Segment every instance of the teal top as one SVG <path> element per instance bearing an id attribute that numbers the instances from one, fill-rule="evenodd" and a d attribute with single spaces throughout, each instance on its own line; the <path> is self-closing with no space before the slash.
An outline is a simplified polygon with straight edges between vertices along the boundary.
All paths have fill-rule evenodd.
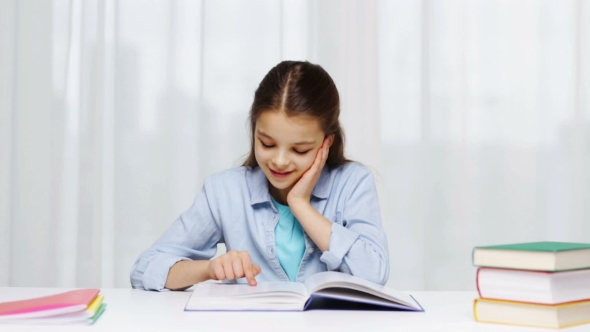
<path id="1" fill-rule="evenodd" d="M 298 270 L 305 252 L 305 241 L 303 228 L 293 214 L 288 206 L 278 203 L 275 199 L 271 197 L 273 205 L 276 207 L 279 213 L 279 219 L 275 229 L 275 238 L 277 257 L 281 266 L 291 281 L 296 281 Z"/>

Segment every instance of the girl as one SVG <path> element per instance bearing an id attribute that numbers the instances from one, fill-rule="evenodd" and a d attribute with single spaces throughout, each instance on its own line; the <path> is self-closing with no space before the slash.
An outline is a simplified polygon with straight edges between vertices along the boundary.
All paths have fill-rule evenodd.
<path id="1" fill-rule="evenodd" d="M 339 95 L 333 80 L 322 67 L 306 62 L 285 61 L 272 68 L 259 85 L 250 111 L 251 151 L 242 167 L 233 168 L 206 178 L 202 189 L 192 204 L 151 247 L 139 256 L 131 271 L 131 283 L 133 287 L 147 290 L 182 289 L 209 279 L 248 283 L 253 286 L 259 281 L 293 281 L 302 282 L 311 275 L 326 270 L 343 272 L 382 284 L 387 281 L 389 273 L 387 240 L 382 229 L 377 195 L 372 173 L 363 166 L 344 157 L 344 134 L 339 122 Z M 228 252 L 213 260 L 218 243 L 225 243 Z"/>

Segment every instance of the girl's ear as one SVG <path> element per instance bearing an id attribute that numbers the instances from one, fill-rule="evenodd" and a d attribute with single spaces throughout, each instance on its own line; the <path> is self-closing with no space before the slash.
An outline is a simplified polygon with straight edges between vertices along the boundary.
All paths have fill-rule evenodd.
<path id="1" fill-rule="evenodd" d="M 335 134 L 332 134 L 327 137 L 328 139 L 328 148 L 331 147 L 332 143 L 333 145 Z"/>

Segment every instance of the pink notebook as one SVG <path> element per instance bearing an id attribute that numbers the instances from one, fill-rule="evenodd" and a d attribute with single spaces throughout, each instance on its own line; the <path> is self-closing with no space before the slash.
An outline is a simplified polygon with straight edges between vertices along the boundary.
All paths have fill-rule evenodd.
<path id="1" fill-rule="evenodd" d="M 34 298 L 25 300 L 6 302 L 0 303 L 0 321 L 6 319 L 19 319 L 45 317 L 75 312 L 85 310 L 99 293 L 100 289 L 79 289 L 49 296 Z"/>

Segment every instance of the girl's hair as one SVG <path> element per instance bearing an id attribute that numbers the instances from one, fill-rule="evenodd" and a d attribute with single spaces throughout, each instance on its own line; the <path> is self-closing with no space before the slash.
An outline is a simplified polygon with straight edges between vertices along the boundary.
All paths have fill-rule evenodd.
<path id="1" fill-rule="evenodd" d="M 255 156 L 255 132 L 256 122 L 261 113 L 267 111 L 280 111 L 285 112 L 287 116 L 308 116 L 318 120 L 323 131 L 326 136 L 334 134 L 334 140 L 329 152 L 326 164 L 330 169 L 339 166 L 351 161 L 344 157 L 344 133 L 339 120 L 340 107 L 338 91 L 331 77 L 321 66 L 307 62 L 291 61 L 283 61 L 270 70 L 263 79 L 255 92 L 254 100 L 251 107 L 249 117 L 249 123 L 251 131 L 251 150 L 243 165 L 253 167 L 258 166 Z"/>

